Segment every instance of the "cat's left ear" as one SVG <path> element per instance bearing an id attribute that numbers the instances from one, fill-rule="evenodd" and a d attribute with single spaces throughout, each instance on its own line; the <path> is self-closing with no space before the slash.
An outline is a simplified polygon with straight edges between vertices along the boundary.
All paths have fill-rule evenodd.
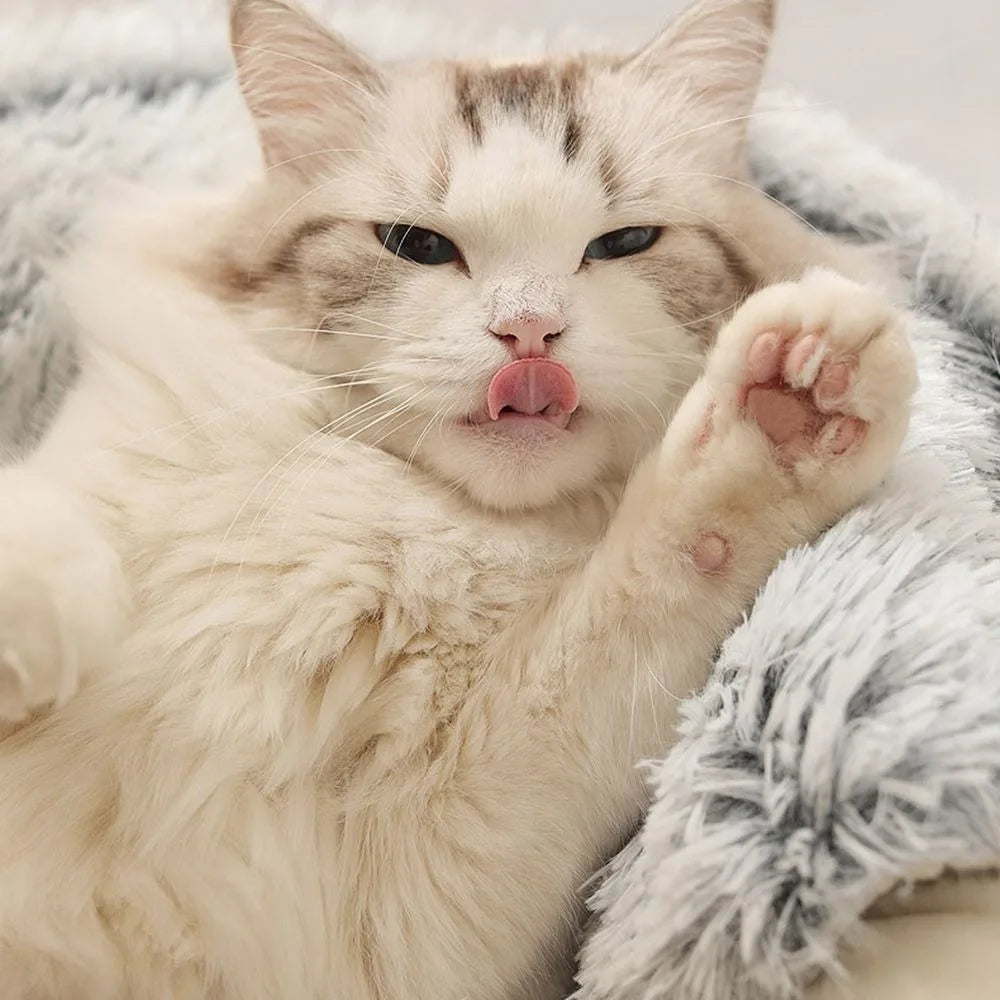
<path id="1" fill-rule="evenodd" d="M 650 44 L 626 61 L 619 70 L 662 89 L 664 93 L 683 95 L 689 101 L 692 114 L 702 118 L 706 140 L 713 138 L 711 131 L 716 129 L 737 156 L 741 155 L 746 120 L 752 110 L 762 79 L 773 30 L 775 0 L 701 0 L 686 10 Z"/>
<path id="2" fill-rule="evenodd" d="M 324 28 L 305 12 L 282 0 L 232 0 L 230 12 L 231 42 L 240 87 L 257 126 L 263 153 L 268 166 L 280 166 L 308 177 L 317 174 L 338 149 L 356 147 L 378 111 L 385 91 L 385 82 L 378 67 L 339 36 Z"/>

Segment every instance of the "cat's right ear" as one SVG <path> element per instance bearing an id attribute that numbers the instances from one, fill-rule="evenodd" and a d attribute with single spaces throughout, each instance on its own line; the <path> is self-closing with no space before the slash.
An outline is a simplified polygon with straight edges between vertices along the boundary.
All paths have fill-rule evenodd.
<path id="1" fill-rule="evenodd" d="M 256 123 L 264 158 L 269 167 L 281 166 L 304 176 L 315 176 L 338 150 L 356 148 L 385 94 L 385 83 L 379 68 L 339 36 L 324 28 L 305 12 L 281 0 L 232 0 L 230 14 L 231 44 L 241 91 Z"/>
<path id="2" fill-rule="evenodd" d="M 727 168 L 743 172 L 746 123 L 751 116 L 772 38 L 776 0 L 697 0 L 650 44 L 623 63 L 619 69 L 641 83 L 651 83 L 663 93 L 686 97 L 689 134 L 697 133 L 699 142 L 706 150 L 714 147 L 730 162 Z M 677 104 L 665 101 L 665 107 L 672 111 Z M 670 121 L 665 128 L 677 128 L 677 121 Z"/>

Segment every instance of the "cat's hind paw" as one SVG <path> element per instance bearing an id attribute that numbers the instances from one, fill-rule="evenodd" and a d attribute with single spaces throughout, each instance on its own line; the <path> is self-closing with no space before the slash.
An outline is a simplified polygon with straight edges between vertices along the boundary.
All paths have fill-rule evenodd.
<path id="1" fill-rule="evenodd" d="M 62 704 L 76 692 L 82 677 L 103 669 L 116 648 L 124 615 L 124 584 L 117 556 L 78 511 L 48 490 L 24 489 L 16 474 L 0 478 L 0 710 L 0 721 L 20 722 L 39 711 Z"/>

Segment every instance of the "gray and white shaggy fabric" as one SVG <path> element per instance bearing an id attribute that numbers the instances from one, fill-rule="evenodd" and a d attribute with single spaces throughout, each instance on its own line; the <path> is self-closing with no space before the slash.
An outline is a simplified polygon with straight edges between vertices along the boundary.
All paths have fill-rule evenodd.
<path id="1" fill-rule="evenodd" d="M 926 318 L 918 334 L 922 387 L 909 444 L 892 477 L 873 499 L 808 547 L 790 554 L 773 574 L 744 623 L 725 644 L 705 690 L 684 703 L 679 741 L 660 762 L 646 763 L 654 802 L 639 832 L 591 886 L 594 914 L 580 955 L 580 1000 L 742 1000 L 795 997 L 812 977 L 836 972 L 838 950 L 859 931 L 861 914 L 878 895 L 942 868 L 994 866 L 1000 856 L 1000 522 L 996 507 L 1000 445 L 1000 246 L 976 218 L 923 178 L 865 146 L 839 118 L 783 97 L 753 123 L 753 160 L 758 184 L 818 227 L 882 249 Z M 0 445 L 13 453 L 27 446 L 73 373 L 73 348 L 51 303 L 42 264 L 71 245 L 81 213 L 119 179 L 152 184 L 236 177 L 253 141 L 228 71 L 221 0 L 123 0 L 103 11 L 48 18 L 29 10 L 0 12 Z M 398 7 L 334 8 L 341 29 L 379 55 L 404 56 L 418 51 L 483 48 L 473 28 L 449 25 L 446 32 Z M 539 50 L 542 40 L 509 36 L 485 48 Z"/>

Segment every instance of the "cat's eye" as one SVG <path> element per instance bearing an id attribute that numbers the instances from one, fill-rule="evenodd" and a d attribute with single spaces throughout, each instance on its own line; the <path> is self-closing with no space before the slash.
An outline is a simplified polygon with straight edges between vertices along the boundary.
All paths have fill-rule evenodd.
<path id="1" fill-rule="evenodd" d="M 419 264 L 430 265 L 439 265 L 460 260 L 461 256 L 455 244 L 444 236 L 431 230 L 402 223 L 395 224 L 375 224 L 375 233 L 383 245 L 394 255 Z"/>
<path id="2" fill-rule="evenodd" d="M 591 241 L 587 246 L 584 253 L 584 259 L 605 259 L 625 257 L 645 251 L 655 244 L 662 232 L 662 228 L 655 226 L 642 226 L 621 228 L 604 234 Z"/>

